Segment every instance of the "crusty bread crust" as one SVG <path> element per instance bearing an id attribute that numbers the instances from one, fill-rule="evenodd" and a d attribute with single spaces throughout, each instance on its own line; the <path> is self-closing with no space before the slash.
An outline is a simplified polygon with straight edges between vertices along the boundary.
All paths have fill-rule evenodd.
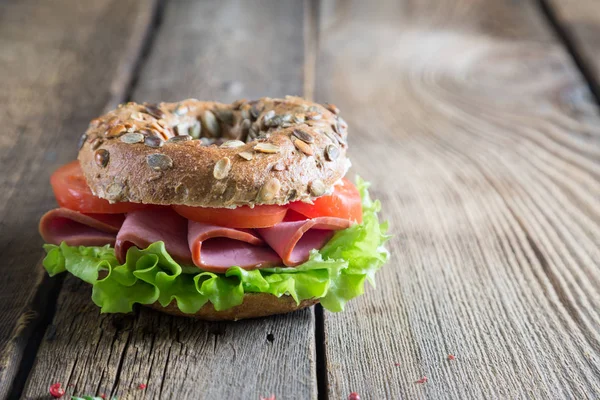
<path id="1" fill-rule="evenodd" d="M 284 99 L 263 98 L 256 101 L 238 101 L 228 105 L 191 99 L 176 103 L 144 104 L 127 103 L 91 122 L 88 130 L 82 137 L 78 158 L 88 184 L 95 195 L 113 202 L 125 201 L 153 204 L 180 204 L 209 207 L 235 207 L 244 205 L 281 204 L 299 200 L 310 202 L 315 198 L 332 192 L 334 184 L 345 175 L 350 164 L 346 158 L 347 142 L 347 124 L 338 116 L 339 110 L 333 105 L 321 105 L 298 98 L 289 96 Z"/>
<path id="2" fill-rule="evenodd" d="M 147 306 L 156 310 L 170 315 L 181 316 L 205 320 L 216 321 L 226 320 L 233 321 L 250 318 L 254 318 L 287 313 L 306 308 L 318 303 L 319 299 L 302 300 L 298 306 L 291 296 L 282 296 L 279 298 L 270 294 L 262 293 L 245 293 L 243 304 L 223 311 L 216 311 L 211 303 L 207 303 L 196 314 L 186 314 L 180 311 L 175 302 L 170 303 L 167 307 L 163 307 L 157 302 Z"/>

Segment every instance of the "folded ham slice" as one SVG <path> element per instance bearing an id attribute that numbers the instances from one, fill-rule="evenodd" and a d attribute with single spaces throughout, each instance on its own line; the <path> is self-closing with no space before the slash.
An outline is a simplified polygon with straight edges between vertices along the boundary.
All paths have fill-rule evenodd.
<path id="1" fill-rule="evenodd" d="M 230 266 L 238 266 L 248 270 L 281 264 L 281 259 L 272 249 L 268 247 L 255 231 L 248 229 L 239 229 L 223 227 L 197 222 L 189 220 L 188 243 L 192 253 L 192 257 L 195 265 L 204 270 L 223 274 Z"/>
<path id="2" fill-rule="evenodd" d="M 319 217 L 315 218 L 302 220 L 284 221 L 272 227 L 257 229 L 258 233 L 281 258 L 285 266 L 296 266 L 308 260 L 310 250 L 315 249 L 321 249 L 331 238 L 336 230 L 340 230 L 345 229 L 351 226 L 352 222 L 346 219 L 331 217 Z"/>
<path id="3" fill-rule="evenodd" d="M 195 265 L 204 270 L 223 274 L 230 266 L 237 266 L 249 270 L 272 266 L 295 266 L 308 260 L 310 250 L 319 249 L 329 241 L 335 231 L 348 228 L 352 223 L 346 219 L 330 217 L 320 217 L 309 219 L 291 213 L 288 219 L 270 228 L 252 229 L 236 229 L 189 221 L 168 207 L 154 207 L 131 212 L 126 215 L 120 214 L 85 214 L 64 208 L 55 209 L 46 213 L 40 221 L 39 230 L 45 241 L 57 245 L 64 241 L 69 245 L 100 246 L 109 244 L 114 246 L 117 259 L 124 264 L 128 249 L 132 246 L 144 249 L 154 242 L 162 241 L 172 258 L 183 265 Z"/>
<path id="4" fill-rule="evenodd" d="M 179 263 L 186 265 L 192 265 L 192 260 L 187 241 L 187 220 L 169 208 L 166 207 L 162 208 L 150 208 L 134 211 L 127 214 L 124 222 L 116 238 L 115 253 L 118 260 L 124 264 L 127 251 L 132 245 L 144 249 L 154 242 L 161 241 L 165 242 L 165 247 L 170 256 Z"/>
<path id="5" fill-rule="evenodd" d="M 125 218 L 123 214 L 85 214 L 65 208 L 58 208 L 49 211 L 42 216 L 39 225 L 39 231 L 45 242 L 58 245 L 63 241 L 70 246 L 102 246 L 107 244 L 114 245 L 117 234 Z"/>

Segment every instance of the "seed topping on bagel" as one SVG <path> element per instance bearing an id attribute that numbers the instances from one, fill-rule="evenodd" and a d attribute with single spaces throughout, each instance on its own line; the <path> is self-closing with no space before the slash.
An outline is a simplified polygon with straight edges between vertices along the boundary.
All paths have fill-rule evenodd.
<path id="1" fill-rule="evenodd" d="M 349 161 L 345 158 L 347 147 L 347 123 L 339 116 L 340 110 L 332 104 L 321 105 L 296 97 L 288 96 L 284 99 L 262 98 L 254 101 L 240 100 L 227 104 L 189 99 L 174 103 L 126 103 L 91 122 L 88 129 L 81 137 L 79 159 L 88 184 L 95 194 L 112 202 L 125 201 L 155 204 L 182 204 L 207 207 L 235 207 L 244 205 L 279 204 L 300 200 L 310 202 L 315 198 L 331 192 L 334 186 L 347 172 Z"/>

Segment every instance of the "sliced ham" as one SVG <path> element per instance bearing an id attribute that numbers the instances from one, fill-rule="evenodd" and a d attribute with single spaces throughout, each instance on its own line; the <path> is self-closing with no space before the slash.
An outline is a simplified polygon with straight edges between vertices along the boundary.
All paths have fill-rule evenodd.
<path id="1" fill-rule="evenodd" d="M 166 250 L 173 259 L 182 264 L 188 265 L 192 264 L 191 254 L 187 242 L 187 219 L 182 217 L 171 209 L 166 208 L 151 208 L 134 211 L 127 214 L 124 222 L 116 238 L 115 253 L 118 260 L 124 264 L 127 251 L 132 245 L 144 249 L 154 242 L 164 241 Z"/>
<path id="2" fill-rule="evenodd" d="M 42 216 L 39 225 L 39 231 L 45 242 L 58 245 L 63 241 L 70 246 L 102 246 L 107 244 L 114 245 L 117 234 L 125 218 L 123 214 L 86 214 L 65 208 L 58 208 L 49 211 Z"/>
<path id="3" fill-rule="evenodd" d="M 260 235 L 275 252 L 279 255 L 286 266 L 295 266 L 308 260 L 310 250 L 322 248 L 331 238 L 336 230 L 340 230 L 345 229 L 351 226 L 352 222 L 346 219 L 331 217 L 318 217 L 312 219 L 284 221 L 270 228 L 262 228 L 257 230 Z"/>
<path id="4" fill-rule="evenodd" d="M 291 213 L 288 219 L 272 227 L 257 229 L 236 229 L 189 221 L 168 207 L 137 210 L 127 214 L 85 214 L 64 208 L 60 208 L 49 211 L 40 220 L 39 228 L 41 235 L 47 243 L 58 244 L 64 241 L 69 245 L 100 246 L 109 244 L 114 246 L 117 259 L 124 264 L 128 249 L 133 246 L 143 249 L 155 242 L 162 241 L 171 257 L 183 265 L 195 265 L 204 270 L 223 274 L 230 266 L 237 266 L 249 270 L 276 265 L 295 266 L 308 260 L 310 250 L 322 248 L 330 239 L 335 231 L 348 228 L 352 223 L 345 219 L 330 217 L 321 217 L 309 219 Z"/>
<path id="5" fill-rule="evenodd" d="M 248 229 L 239 229 L 223 227 L 196 222 L 189 220 L 188 241 L 194 264 L 201 269 L 217 273 L 224 273 L 230 266 L 238 266 L 248 270 L 281 264 L 281 259 L 272 249 L 268 247 L 255 231 Z"/>

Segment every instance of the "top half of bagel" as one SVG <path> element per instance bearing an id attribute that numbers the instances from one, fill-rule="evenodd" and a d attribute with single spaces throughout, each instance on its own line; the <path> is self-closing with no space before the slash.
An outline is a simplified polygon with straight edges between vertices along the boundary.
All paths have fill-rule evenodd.
<path id="1" fill-rule="evenodd" d="M 232 208 L 245 205 L 276 204 L 280 205 L 300 200 L 309 202 L 315 198 L 332 192 L 334 186 L 346 173 L 350 164 L 346 157 L 347 141 L 347 126 L 335 106 L 313 103 L 300 98 L 288 96 L 284 99 L 263 98 L 255 101 L 240 100 L 230 104 L 207 102 L 190 99 L 175 103 L 145 104 L 128 103 L 92 121 L 80 142 L 79 161 L 88 184 L 95 195 L 113 202 L 127 201 L 140 203 Z"/>

